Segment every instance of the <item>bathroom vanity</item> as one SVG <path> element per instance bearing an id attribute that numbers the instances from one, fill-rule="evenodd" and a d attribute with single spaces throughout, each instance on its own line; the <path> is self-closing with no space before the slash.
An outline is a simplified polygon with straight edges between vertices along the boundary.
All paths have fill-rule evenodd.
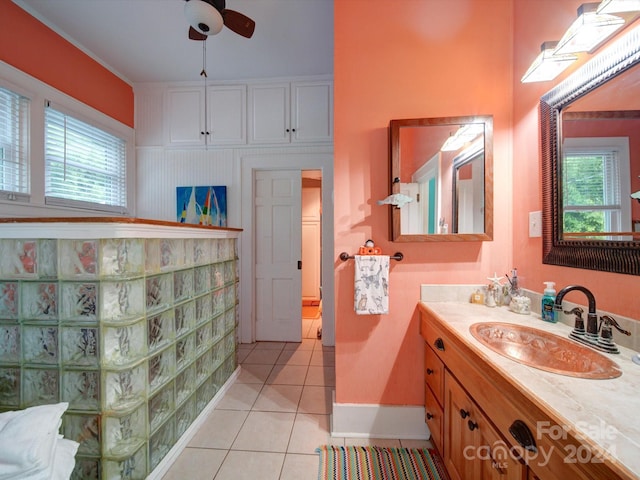
<path id="1" fill-rule="evenodd" d="M 450 476 L 455 479 L 530 479 L 553 480 L 582 479 L 635 479 L 640 477 L 640 420 L 633 410 L 637 407 L 637 393 L 640 389 L 640 367 L 631 361 L 632 351 L 622 347 L 620 355 L 608 355 L 620 368 L 623 374 L 616 378 L 601 380 L 572 377 L 549 372 L 528 366 L 496 353 L 474 338 L 468 329 L 472 324 L 480 322 L 503 322 L 529 326 L 566 337 L 572 329 L 564 324 L 548 324 L 535 315 L 518 315 L 503 307 L 494 308 L 462 302 L 421 302 L 419 306 L 420 316 L 420 333 L 425 341 L 425 416 L 435 445 L 443 457 Z"/>
<path id="2" fill-rule="evenodd" d="M 105 478 L 144 479 L 154 470 L 236 370 L 236 332 L 238 320 L 238 264 L 237 241 L 240 230 L 126 218 L 0 219 L 0 411 L 20 409 L 36 405 L 61 402 L 70 403 L 60 428 L 65 437 L 80 442 L 73 478 L 92 479 Z"/>

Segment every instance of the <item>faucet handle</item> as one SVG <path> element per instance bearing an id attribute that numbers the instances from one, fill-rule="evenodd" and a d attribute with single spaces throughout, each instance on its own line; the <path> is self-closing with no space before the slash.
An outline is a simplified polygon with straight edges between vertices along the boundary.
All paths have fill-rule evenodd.
<path id="1" fill-rule="evenodd" d="M 582 315 L 584 311 L 581 307 L 575 307 L 571 310 L 567 311 L 565 309 L 564 313 L 567 314 L 573 314 L 577 317 L 582 318 Z"/>
<path id="2" fill-rule="evenodd" d="M 613 317 L 607 315 L 603 315 L 602 317 L 601 315 L 601 324 L 608 325 L 615 327 L 619 332 L 627 336 L 631 336 L 631 332 L 628 331 L 621 328 L 621 327 Z"/>

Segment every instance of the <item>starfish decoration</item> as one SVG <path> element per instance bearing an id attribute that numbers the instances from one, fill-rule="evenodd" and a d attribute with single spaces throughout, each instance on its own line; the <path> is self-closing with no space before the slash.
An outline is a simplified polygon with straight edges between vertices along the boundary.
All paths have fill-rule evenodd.
<path id="1" fill-rule="evenodd" d="M 498 277 L 496 272 L 494 272 L 494 276 L 492 277 L 488 277 L 486 278 L 492 282 L 492 283 L 496 285 L 500 285 L 500 280 L 504 277 Z"/>

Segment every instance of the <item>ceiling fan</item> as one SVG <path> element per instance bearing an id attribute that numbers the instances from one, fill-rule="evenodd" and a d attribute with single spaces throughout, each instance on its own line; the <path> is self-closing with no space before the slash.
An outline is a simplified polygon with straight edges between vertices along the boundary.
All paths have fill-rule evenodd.
<path id="1" fill-rule="evenodd" d="M 255 22 L 251 19 L 243 14 L 233 10 L 227 9 L 225 0 L 187 0 L 184 9 L 185 16 L 190 24 L 189 33 L 189 38 L 193 40 L 205 41 L 209 35 L 214 35 L 220 32 L 223 25 L 238 34 L 250 39 L 254 32 L 255 26 Z"/>

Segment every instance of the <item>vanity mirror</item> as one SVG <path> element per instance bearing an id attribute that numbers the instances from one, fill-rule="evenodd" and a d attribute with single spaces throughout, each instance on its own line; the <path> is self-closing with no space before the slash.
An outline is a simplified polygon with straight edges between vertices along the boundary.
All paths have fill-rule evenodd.
<path id="1" fill-rule="evenodd" d="M 391 205 L 391 236 L 393 241 L 403 242 L 450 241 L 474 241 L 493 240 L 493 116 L 461 116 L 455 117 L 404 119 L 390 120 L 390 174 L 392 194 L 404 194 L 412 200 L 400 207 Z"/>
<path id="2" fill-rule="evenodd" d="M 640 202 L 630 196 L 640 189 L 640 75 L 640 28 L 635 28 L 581 67 L 541 98 L 540 105 L 543 207 L 543 263 L 620 273 L 640 275 Z"/>

